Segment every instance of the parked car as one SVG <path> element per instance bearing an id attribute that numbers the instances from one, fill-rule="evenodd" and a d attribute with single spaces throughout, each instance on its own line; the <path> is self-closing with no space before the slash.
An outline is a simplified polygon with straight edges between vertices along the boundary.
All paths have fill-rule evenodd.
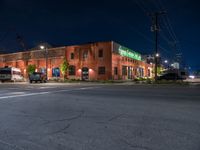
<path id="1" fill-rule="evenodd" d="M 184 80 L 184 78 L 180 76 L 176 73 L 168 73 L 164 74 L 158 77 L 158 80 Z"/>
<path id="2" fill-rule="evenodd" d="M 45 74 L 40 72 L 35 72 L 29 75 L 29 80 L 31 84 L 34 80 L 34 82 L 38 82 L 42 83 L 42 82 L 46 83 L 47 79 Z"/>

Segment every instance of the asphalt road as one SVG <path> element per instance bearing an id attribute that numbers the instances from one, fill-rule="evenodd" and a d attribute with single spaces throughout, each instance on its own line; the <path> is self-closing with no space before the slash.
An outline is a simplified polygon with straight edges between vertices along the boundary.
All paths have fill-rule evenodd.
<path id="1" fill-rule="evenodd" d="M 0 84 L 0 150 L 200 150 L 200 86 L 161 85 L 108 85 L 86 84 L 21 84 Z"/>

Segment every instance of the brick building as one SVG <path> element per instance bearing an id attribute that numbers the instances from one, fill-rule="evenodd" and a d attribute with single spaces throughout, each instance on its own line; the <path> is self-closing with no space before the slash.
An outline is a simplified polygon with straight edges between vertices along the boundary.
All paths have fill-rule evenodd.
<path id="1" fill-rule="evenodd" d="M 55 78 L 62 77 L 59 67 L 65 57 L 69 63 L 69 70 L 66 76 L 71 79 L 77 79 L 100 80 L 107 80 L 112 79 L 117 80 L 122 79 L 124 80 L 129 79 L 133 79 L 137 77 L 152 77 L 152 70 L 153 66 L 144 62 L 141 58 L 141 54 L 133 51 L 117 43 L 112 41 L 108 42 L 99 42 L 80 45 L 67 46 L 61 47 L 51 48 L 47 49 L 48 63 L 48 78 Z M 0 55 L 0 67 L 10 66 L 13 67 L 20 68 L 23 75 L 27 78 L 27 73 L 26 69 L 29 64 L 35 64 L 37 68 L 36 71 L 42 72 L 46 72 L 46 54 L 44 50 L 32 50 L 30 51 L 20 52 Z"/>

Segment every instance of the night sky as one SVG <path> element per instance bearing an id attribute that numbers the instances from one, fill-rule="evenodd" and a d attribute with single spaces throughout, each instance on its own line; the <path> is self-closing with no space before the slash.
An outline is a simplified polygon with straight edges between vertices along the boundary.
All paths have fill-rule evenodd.
<path id="1" fill-rule="evenodd" d="M 199 46 L 200 40 L 199 36 L 200 34 L 200 3 L 196 0 L 125 0 L 121 1 L 111 0 L 92 1 L 88 0 L 81 1 L 75 0 L 52 1 L 48 0 L 0 0 L 0 52 L 8 52 L 21 51 L 24 49 L 21 43 L 25 43 L 25 48 L 32 48 L 42 42 L 47 42 L 54 46 L 60 46 L 84 43 L 98 41 L 106 41 L 113 40 L 119 43 L 143 54 L 150 54 L 154 52 L 154 36 L 150 29 L 152 22 L 151 17 L 146 14 L 149 13 L 162 10 L 166 10 L 168 14 L 160 16 L 159 23 L 160 27 L 159 40 L 159 51 L 163 59 L 173 59 L 176 53 L 182 53 L 184 62 L 193 69 L 197 69 L 200 68 L 200 50 Z"/>

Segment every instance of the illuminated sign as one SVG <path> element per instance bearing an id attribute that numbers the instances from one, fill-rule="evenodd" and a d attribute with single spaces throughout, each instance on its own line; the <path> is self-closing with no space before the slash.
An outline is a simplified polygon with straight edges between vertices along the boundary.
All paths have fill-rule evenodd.
<path id="1" fill-rule="evenodd" d="M 137 53 L 138 52 L 132 51 L 132 50 L 122 46 L 120 46 L 118 50 L 120 55 L 123 56 L 125 56 L 136 60 L 140 60 L 141 62 L 141 54 Z"/>

